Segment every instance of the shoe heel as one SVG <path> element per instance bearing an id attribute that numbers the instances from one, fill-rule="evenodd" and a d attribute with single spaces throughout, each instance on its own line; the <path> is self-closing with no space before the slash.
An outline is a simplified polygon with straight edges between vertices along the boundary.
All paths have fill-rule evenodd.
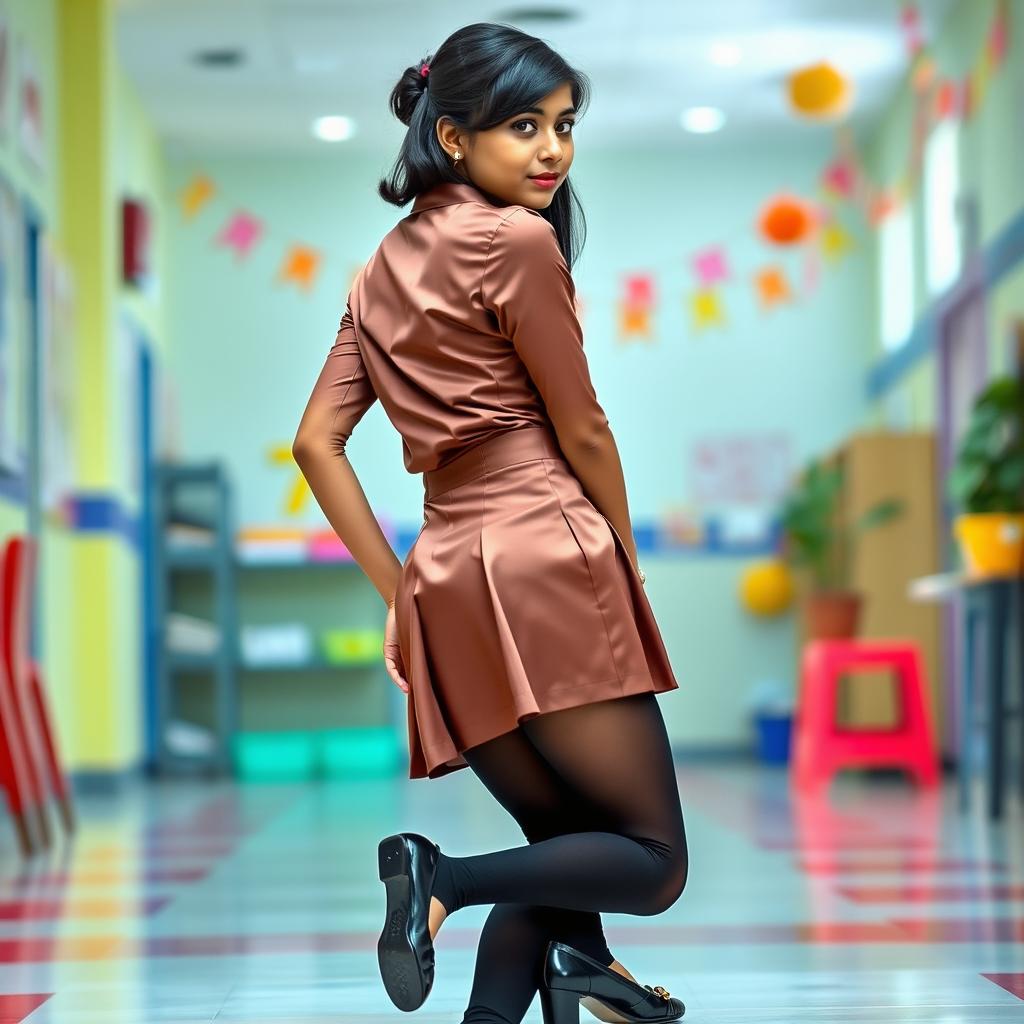
<path id="1" fill-rule="evenodd" d="M 572 990 L 560 989 L 552 989 L 543 984 L 540 989 L 540 996 L 543 1024 L 579 1024 L 580 994 Z"/>
<path id="2" fill-rule="evenodd" d="M 382 883 L 397 876 L 409 874 L 409 856 L 406 844 L 400 835 L 394 835 L 381 840 L 378 846 L 378 861 L 379 877 Z"/>

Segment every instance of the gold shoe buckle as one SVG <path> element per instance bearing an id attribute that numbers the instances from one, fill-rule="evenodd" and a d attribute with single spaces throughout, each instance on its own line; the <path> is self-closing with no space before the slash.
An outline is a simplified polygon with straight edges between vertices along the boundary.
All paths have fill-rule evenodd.
<path id="1" fill-rule="evenodd" d="M 668 1000 L 670 996 L 670 992 L 661 986 L 653 986 L 646 985 L 647 988 L 657 994 L 663 999 Z"/>

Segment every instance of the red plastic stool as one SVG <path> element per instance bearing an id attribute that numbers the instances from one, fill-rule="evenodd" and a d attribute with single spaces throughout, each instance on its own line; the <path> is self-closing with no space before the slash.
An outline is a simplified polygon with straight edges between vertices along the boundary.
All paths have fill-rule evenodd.
<path id="1" fill-rule="evenodd" d="M 0 555 L 0 688 L 3 692 L 2 724 L 7 740 L 18 749 L 17 764 L 12 756 L 8 764 L 0 757 L 0 774 L 7 786 L 23 852 L 32 854 L 32 844 L 24 843 L 18 818 L 19 810 L 30 810 L 42 847 L 49 848 L 52 838 L 45 808 L 48 788 L 55 794 L 65 831 L 70 834 L 75 827 L 71 793 L 61 766 L 46 699 L 44 682 L 40 666 L 30 658 L 29 641 L 30 615 L 36 578 L 37 544 L 30 536 L 15 536 L 8 541 Z"/>
<path id="2" fill-rule="evenodd" d="M 902 767 L 923 786 L 936 786 L 941 781 L 925 687 L 926 680 L 920 648 L 912 640 L 813 640 L 805 646 L 801 662 L 800 696 L 794 727 L 791 778 L 797 789 L 808 791 L 826 787 L 836 771 L 845 767 L 882 766 Z M 836 726 L 836 710 L 840 678 L 845 671 L 880 667 L 892 669 L 896 678 L 900 720 L 892 729 L 843 729 Z"/>

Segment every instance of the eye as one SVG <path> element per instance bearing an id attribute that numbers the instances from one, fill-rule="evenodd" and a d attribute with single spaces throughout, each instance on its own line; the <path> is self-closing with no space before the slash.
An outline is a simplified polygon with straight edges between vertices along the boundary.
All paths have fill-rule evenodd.
<path id="1" fill-rule="evenodd" d="M 514 129 L 523 124 L 536 124 L 532 119 L 522 119 L 512 123 L 511 127 Z M 569 130 L 562 133 L 567 135 L 571 133 L 575 124 L 574 120 L 566 119 L 559 123 L 569 125 Z"/>

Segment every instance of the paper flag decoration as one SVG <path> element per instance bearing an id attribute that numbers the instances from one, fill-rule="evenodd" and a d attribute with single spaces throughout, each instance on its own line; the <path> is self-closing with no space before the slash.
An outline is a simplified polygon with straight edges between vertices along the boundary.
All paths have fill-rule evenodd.
<path id="1" fill-rule="evenodd" d="M 868 214 L 870 222 L 874 226 L 878 225 L 897 209 L 898 205 L 895 192 L 891 189 L 879 192 L 870 203 Z"/>
<path id="2" fill-rule="evenodd" d="M 700 289 L 691 298 L 692 323 L 695 330 L 702 330 L 713 325 L 724 325 L 726 321 L 718 293 L 712 290 Z"/>
<path id="3" fill-rule="evenodd" d="M 262 233 L 262 223 L 255 218 L 243 212 L 239 212 L 234 216 L 215 241 L 230 248 L 234 249 L 239 260 L 244 258 Z"/>
<path id="4" fill-rule="evenodd" d="M 620 337 L 625 337 L 638 334 L 650 338 L 651 332 L 649 318 L 649 310 L 645 308 L 623 304 L 620 308 L 620 325 L 619 329 Z"/>
<path id="5" fill-rule="evenodd" d="M 755 281 L 762 305 L 766 309 L 792 298 L 792 294 L 787 280 L 782 269 L 778 267 L 767 267 L 755 274 Z"/>
<path id="6" fill-rule="evenodd" d="M 694 269 L 697 275 L 699 284 L 705 289 L 727 279 L 729 275 L 724 249 L 720 246 L 714 246 L 697 253 L 693 260 Z"/>
<path id="7" fill-rule="evenodd" d="M 923 29 L 917 4 L 907 2 L 902 9 L 900 19 L 906 46 L 911 55 L 917 55 L 924 43 Z"/>
<path id="8" fill-rule="evenodd" d="M 625 301 L 632 306 L 650 306 L 653 301 L 653 281 L 651 274 L 632 274 L 625 277 L 626 292 Z"/>
<path id="9" fill-rule="evenodd" d="M 195 177 L 181 193 L 181 209 L 187 219 L 191 219 L 212 197 L 215 192 L 215 185 L 209 177 L 199 175 Z"/>
<path id="10" fill-rule="evenodd" d="M 822 184 L 831 192 L 843 198 L 849 197 L 853 191 L 855 174 L 853 165 L 847 158 L 839 157 L 827 166 L 822 177 Z"/>
<path id="11" fill-rule="evenodd" d="M 821 248 L 827 258 L 833 261 L 837 260 L 848 250 L 852 247 L 852 238 L 839 223 L 833 221 L 824 226 L 821 235 Z"/>
<path id="12" fill-rule="evenodd" d="M 317 251 L 309 247 L 301 245 L 292 245 L 289 250 L 278 276 L 278 280 L 284 282 L 293 281 L 308 290 L 312 287 L 321 258 Z"/>
<path id="13" fill-rule="evenodd" d="M 994 65 L 999 66 L 1005 57 L 1007 48 L 1007 13 L 1005 5 L 1001 3 L 994 19 L 987 41 L 989 55 Z"/>

